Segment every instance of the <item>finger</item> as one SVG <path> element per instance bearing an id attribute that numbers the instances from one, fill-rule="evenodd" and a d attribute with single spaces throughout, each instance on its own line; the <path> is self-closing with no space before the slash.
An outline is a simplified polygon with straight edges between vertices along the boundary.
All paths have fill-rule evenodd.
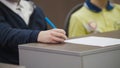
<path id="1" fill-rule="evenodd" d="M 66 34 L 64 34 L 57 32 L 54 31 L 50 34 L 56 37 L 64 39 L 64 40 L 68 38 L 64 35 Z"/>
<path id="2" fill-rule="evenodd" d="M 49 43 L 58 43 L 58 42 L 52 39 Z"/>
<path id="3" fill-rule="evenodd" d="M 52 38 L 52 42 L 57 43 L 64 42 L 64 39 L 62 38 L 58 38 L 60 37 L 53 36 Z"/>
<path id="4" fill-rule="evenodd" d="M 62 29 L 54 29 L 52 30 L 60 33 L 66 34 L 66 32 Z"/>
<path id="5" fill-rule="evenodd" d="M 48 41 L 48 43 L 58 43 L 62 41 L 57 40 L 56 37 L 57 36 L 50 35 Z"/>

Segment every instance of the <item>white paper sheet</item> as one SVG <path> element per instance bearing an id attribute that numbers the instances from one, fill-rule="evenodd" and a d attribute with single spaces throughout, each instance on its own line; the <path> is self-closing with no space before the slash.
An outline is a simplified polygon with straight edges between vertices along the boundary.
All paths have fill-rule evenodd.
<path id="1" fill-rule="evenodd" d="M 65 40 L 65 42 L 77 44 L 91 45 L 94 46 L 100 46 L 104 47 L 105 46 L 109 46 L 113 45 L 120 44 L 120 39 L 113 38 L 103 37 L 89 36 L 90 37 L 86 37 L 74 39 Z"/>

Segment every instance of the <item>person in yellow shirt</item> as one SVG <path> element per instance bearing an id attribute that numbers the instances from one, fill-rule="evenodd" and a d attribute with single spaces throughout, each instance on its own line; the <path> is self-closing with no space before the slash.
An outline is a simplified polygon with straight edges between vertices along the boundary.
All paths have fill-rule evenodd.
<path id="1" fill-rule="evenodd" d="M 111 3 L 109 0 L 86 0 L 83 6 L 84 7 L 82 7 L 74 13 L 71 15 L 69 25 L 68 37 L 75 37 L 82 36 L 93 33 L 98 33 L 110 31 L 116 30 L 120 30 L 120 5 Z"/>

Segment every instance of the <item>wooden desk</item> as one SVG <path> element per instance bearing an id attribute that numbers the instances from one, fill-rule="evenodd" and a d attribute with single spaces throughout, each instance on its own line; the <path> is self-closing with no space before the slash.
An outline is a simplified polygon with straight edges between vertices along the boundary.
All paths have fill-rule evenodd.
<path id="1" fill-rule="evenodd" d="M 0 68 L 26 68 L 24 66 L 20 66 L 11 64 L 1 63 L 0 64 Z"/>
<path id="2" fill-rule="evenodd" d="M 117 45 L 104 47 L 92 46 L 76 44 L 65 43 L 63 44 L 50 44 L 34 43 L 29 43 L 31 44 L 27 44 L 21 45 L 19 47 L 20 63 L 20 64 L 26 66 L 28 68 L 120 68 L 120 44 Z M 98 36 L 107 37 L 117 38 L 120 39 L 120 31 L 115 31 L 111 32 L 108 32 L 99 34 L 95 34 L 94 36 Z"/>

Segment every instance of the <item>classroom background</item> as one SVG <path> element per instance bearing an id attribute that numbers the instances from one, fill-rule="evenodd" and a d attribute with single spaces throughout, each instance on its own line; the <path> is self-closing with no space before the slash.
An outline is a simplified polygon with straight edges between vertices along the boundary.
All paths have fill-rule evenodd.
<path id="1" fill-rule="evenodd" d="M 35 3 L 41 7 L 46 15 L 47 16 L 51 19 L 52 23 L 53 21 L 54 23 L 57 27 L 58 28 L 64 28 L 64 25 L 63 27 L 65 19 L 67 15 L 71 8 L 80 3 L 82 3 L 86 0 L 33 0 Z M 114 2 L 120 4 L 120 1 L 118 0 L 113 0 Z M 49 28 L 51 28 L 50 26 Z"/>

